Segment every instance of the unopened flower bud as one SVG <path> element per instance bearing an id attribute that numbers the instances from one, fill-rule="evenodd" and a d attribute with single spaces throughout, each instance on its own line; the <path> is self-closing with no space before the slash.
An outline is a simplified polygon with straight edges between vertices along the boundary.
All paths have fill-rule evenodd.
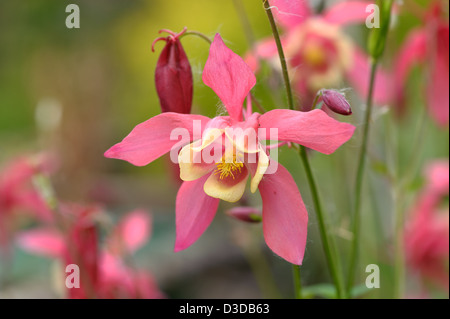
<path id="1" fill-rule="evenodd" d="M 260 210 L 252 207 L 246 207 L 240 206 L 242 207 L 235 207 L 227 211 L 226 210 L 226 214 L 232 217 L 245 222 L 252 223 L 257 223 L 262 221 L 262 214 Z"/>
<path id="2" fill-rule="evenodd" d="M 322 90 L 322 99 L 325 105 L 332 111 L 339 114 L 344 115 L 351 115 L 352 113 L 350 105 L 343 94 L 335 90 L 331 90 L 325 89 L 326 90 Z"/>
<path id="3" fill-rule="evenodd" d="M 152 45 L 152 50 L 154 53 L 154 46 L 157 41 L 164 40 L 166 44 L 159 57 L 155 72 L 155 84 L 161 107 L 162 112 L 173 112 L 189 114 L 191 110 L 193 91 L 193 81 L 191 67 L 189 61 L 181 44 L 179 38 L 186 30 L 186 28 L 178 34 L 168 30 L 160 30 L 160 32 L 168 32 L 169 36 L 155 39 Z"/>
<path id="4" fill-rule="evenodd" d="M 391 19 L 391 10 L 393 6 L 394 0 L 378 0 L 376 5 L 378 6 L 379 10 L 379 16 L 380 22 L 378 27 L 372 28 L 367 42 L 368 46 L 368 51 L 370 55 L 375 61 L 379 60 L 383 53 L 386 45 L 386 41 L 390 25 Z"/>

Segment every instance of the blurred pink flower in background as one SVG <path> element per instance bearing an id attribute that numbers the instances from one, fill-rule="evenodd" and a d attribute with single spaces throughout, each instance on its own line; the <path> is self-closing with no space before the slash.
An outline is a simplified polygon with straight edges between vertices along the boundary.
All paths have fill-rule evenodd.
<path id="1" fill-rule="evenodd" d="M 213 119 L 188 114 L 166 113 L 156 116 L 139 125 L 121 142 L 113 146 L 105 153 L 106 157 L 125 160 L 137 166 L 146 165 L 169 151 L 179 141 L 170 139 L 171 130 L 182 127 L 188 130 L 191 137 L 179 154 L 180 176 L 184 181 L 178 192 L 176 203 L 176 236 L 175 251 L 186 249 L 198 239 L 211 223 L 217 210 L 220 199 L 231 202 L 237 202 L 244 193 L 247 181 L 251 174 L 251 191 L 255 192 L 259 188 L 263 203 L 263 227 L 266 243 L 277 254 L 293 264 L 302 264 L 305 247 L 308 215 L 295 181 L 286 169 L 278 163 L 278 170 L 273 174 L 264 174 L 269 166 L 269 157 L 258 141 L 270 137 L 256 136 L 256 145 L 237 142 L 229 136 L 238 129 L 255 133 L 257 129 L 277 129 L 279 140 L 289 142 L 297 143 L 329 155 L 352 137 L 355 128 L 349 124 L 336 121 L 320 110 L 304 112 L 282 109 L 273 110 L 264 114 L 252 113 L 249 100 L 247 111 L 243 111 L 243 102 L 256 82 L 256 78 L 248 65 L 237 55 L 226 47 L 220 35 L 216 33 L 203 73 L 203 82 L 213 89 L 225 106 L 230 116 L 220 116 Z M 221 152 L 218 158 L 208 163 L 204 161 L 205 155 L 212 150 L 205 148 L 218 142 Z M 202 136 L 192 136 L 193 120 L 200 120 Z M 246 161 L 249 154 L 257 156 L 257 163 Z M 230 138 L 232 147 L 227 147 L 222 143 Z M 199 163 L 192 161 L 194 157 L 200 159 Z"/>
<path id="2" fill-rule="evenodd" d="M 405 240 L 405 247 L 407 256 L 407 260 L 412 270 L 416 271 L 421 276 L 424 281 L 429 280 L 448 291 L 449 287 L 449 271 L 448 267 L 449 253 L 449 208 L 448 204 L 449 188 L 449 164 L 448 160 L 431 162 L 426 171 L 426 175 L 427 181 L 425 187 L 419 196 L 410 214 L 410 220 L 406 227 Z"/>
<path id="3" fill-rule="evenodd" d="M 111 232 L 107 239 L 105 249 L 99 249 L 98 227 L 95 222 L 102 210 L 95 206 L 81 206 L 76 204 L 62 205 L 60 222 L 67 228 L 63 234 L 60 229 L 50 228 L 37 228 L 22 232 L 16 237 L 20 247 L 32 253 L 60 260 L 63 265 L 76 264 L 80 269 L 80 288 L 65 289 L 67 297 L 76 299 L 89 298 L 160 298 L 164 297 L 157 287 L 151 275 L 147 272 L 132 268 L 123 261 L 145 244 L 148 239 L 150 230 L 150 217 L 145 211 L 137 210 L 126 215 Z M 64 273 L 65 266 L 58 271 Z"/>
<path id="4" fill-rule="evenodd" d="M 368 55 L 363 52 L 352 39 L 343 32 L 343 26 L 358 23 L 363 23 L 369 15 L 366 11 L 367 6 L 374 2 L 360 1 L 349 1 L 336 3 L 320 14 L 313 13 L 308 0 L 272 0 L 270 3 L 277 21 L 285 32 L 281 39 L 291 78 L 295 89 L 301 98 L 300 109 L 307 110 L 311 109 L 313 99 L 318 90 L 324 88 L 337 88 L 342 86 L 345 80 L 363 97 L 367 96 L 369 84 L 370 62 Z M 263 59 L 269 62 L 277 68 L 280 68 L 276 44 L 272 37 L 258 43 L 253 53 L 247 57 L 254 69 L 258 69 L 258 59 Z M 384 104 L 389 102 L 389 77 L 382 70 L 378 70 L 375 86 L 374 99 L 377 104 Z"/>
<path id="5" fill-rule="evenodd" d="M 133 265 L 127 265 L 123 262 L 146 243 L 151 235 L 151 219 L 149 214 L 143 210 L 136 210 L 127 214 L 121 219 L 107 239 L 107 248 L 102 252 L 100 260 L 100 295 L 104 298 L 139 298 L 148 299 L 165 298 L 164 294 L 160 292 L 155 281 L 149 272 L 133 268 Z"/>
<path id="6" fill-rule="evenodd" d="M 68 289 L 66 294 L 70 298 L 79 299 L 93 297 L 97 285 L 98 275 L 98 233 L 95 221 L 95 215 L 99 213 L 99 208 L 94 206 L 89 207 L 76 204 L 61 204 L 57 213 L 59 217 L 56 224 L 51 228 L 37 228 L 25 231 L 17 235 L 17 241 L 21 247 L 33 253 L 53 258 L 59 258 L 63 265 L 75 264 L 79 266 L 80 270 L 80 288 Z M 66 266 L 60 271 L 63 272 Z"/>
<path id="7" fill-rule="evenodd" d="M 47 222 L 52 221 L 52 214 L 50 209 L 38 191 L 34 186 L 32 180 L 37 174 L 49 174 L 54 168 L 53 163 L 48 155 L 43 154 L 32 157 L 15 158 L 0 171 L 0 249 L 6 252 L 13 233 L 20 219 L 25 218 L 31 218 Z"/>
<path id="8" fill-rule="evenodd" d="M 396 59 L 395 68 L 394 95 L 400 112 L 403 111 L 408 101 L 406 99 L 407 94 L 406 87 L 408 78 L 413 67 L 418 64 L 422 66 L 424 71 L 426 83 L 426 103 L 432 117 L 439 125 L 444 126 L 448 125 L 449 119 L 449 23 L 447 19 L 443 17 L 444 7 L 444 1 L 430 1 L 430 4 L 422 19 L 423 26 L 417 28 L 410 32 L 402 46 Z"/>

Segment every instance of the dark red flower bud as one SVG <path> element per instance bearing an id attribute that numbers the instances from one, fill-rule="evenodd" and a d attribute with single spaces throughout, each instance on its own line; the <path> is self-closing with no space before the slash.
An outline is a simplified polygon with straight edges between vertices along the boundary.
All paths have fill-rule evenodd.
<path id="1" fill-rule="evenodd" d="M 162 112 L 173 112 L 189 114 L 191 110 L 193 91 L 193 82 L 192 73 L 189 61 L 178 38 L 186 31 L 186 27 L 179 34 L 175 33 L 169 30 L 160 30 L 160 33 L 165 32 L 169 33 L 169 37 L 162 37 L 155 39 L 152 45 L 152 51 L 154 52 L 154 44 L 162 39 L 167 42 L 159 57 L 155 72 L 155 84 L 161 107 Z"/>
<path id="2" fill-rule="evenodd" d="M 323 90 L 322 91 L 322 99 L 325 105 L 332 111 L 339 114 L 344 115 L 351 115 L 352 111 L 350 105 L 343 94 L 335 90 L 331 90 L 325 89 Z"/>
<path id="3" fill-rule="evenodd" d="M 252 223 L 257 223 L 262 221 L 262 215 L 261 211 L 255 208 L 251 207 L 246 207 L 242 206 L 240 207 L 235 207 L 227 211 L 226 210 L 226 214 L 232 217 L 245 222 Z"/>

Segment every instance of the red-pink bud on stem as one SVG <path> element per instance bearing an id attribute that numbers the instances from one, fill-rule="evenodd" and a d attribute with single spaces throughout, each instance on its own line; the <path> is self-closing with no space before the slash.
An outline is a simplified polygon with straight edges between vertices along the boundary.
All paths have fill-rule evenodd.
<path id="1" fill-rule="evenodd" d="M 325 90 L 321 90 L 322 99 L 325 105 L 332 111 L 339 114 L 344 115 L 351 115 L 352 111 L 350 105 L 343 94 L 336 90 L 324 89 Z"/>
<path id="2" fill-rule="evenodd" d="M 260 210 L 253 207 L 246 207 L 243 206 L 239 207 L 235 207 L 227 211 L 226 210 L 226 214 L 232 217 L 245 222 L 253 223 L 257 223 L 262 221 L 262 214 Z"/>
<path id="3" fill-rule="evenodd" d="M 155 84 L 161 107 L 162 112 L 174 112 L 188 114 L 191 112 L 193 89 L 193 82 L 192 73 L 189 61 L 181 44 L 179 37 L 188 30 L 185 28 L 179 33 L 175 33 L 169 30 L 164 29 L 159 31 L 169 33 L 169 36 L 156 38 L 151 46 L 154 53 L 154 46 L 157 41 L 164 40 L 166 44 L 161 53 L 158 60 L 155 72 Z"/>

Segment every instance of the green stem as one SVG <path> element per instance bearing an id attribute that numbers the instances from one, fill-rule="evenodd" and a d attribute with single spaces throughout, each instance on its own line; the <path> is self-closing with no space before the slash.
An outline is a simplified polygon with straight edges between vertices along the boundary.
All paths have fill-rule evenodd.
<path id="1" fill-rule="evenodd" d="M 299 154 L 306 172 L 307 179 L 309 184 L 312 197 L 319 225 L 320 234 L 323 247 L 332 278 L 336 287 L 337 293 L 337 298 L 342 299 L 345 295 L 344 288 L 341 276 L 340 264 L 337 259 L 334 243 L 329 235 L 329 233 L 320 201 L 317 187 L 312 172 L 307 155 L 306 150 L 303 146 L 300 146 Z"/>
<path id="2" fill-rule="evenodd" d="M 322 91 L 319 91 L 316 95 L 312 105 L 311 110 L 314 110 L 316 107 L 319 99 L 322 95 Z"/>
<path id="3" fill-rule="evenodd" d="M 301 273 L 300 266 L 296 265 L 292 265 L 294 282 L 295 296 L 296 299 L 302 299 L 302 290 L 301 277 Z"/>
<path id="4" fill-rule="evenodd" d="M 194 35 L 199 37 L 203 39 L 209 43 L 210 44 L 212 44 L 212 40 L 209 37 L 202 33 L 201 32 L 189 30 L 182 34 L 181 37 L 183 37 L 187 35 Z"/>
<path id="5" fill-rule="evenodd" d="M 326 0 L 321 0 L 317 9 L 317 14 L 320 15 L 324 10 L 326 6 Z"/>
<path id="6" fill-rule="evenodd" d="M 356 266 L 358 257 L 359 239 L 360 233 L 361 197 L 363 184 L 363 180 L 367 154 L 367 148 L 373 101 L 373 95 L 376 71 L 378 62 L 372 61 L 371 68 L 369 90 L 366 103 L 367 107 L 365 115 L 364 124 L 363 139 L 358 162 L 357 171 L 354 194 L 355 194 L 353 213 L 354 214 L 352 228 L 353 236 L 350 255 L 350 260 L 348 276 L 347 289 L 348 294 L 350 294 L 354 281 Z"/>
<path id="7" fill-rule="evenodd" d="M 250 47 L 251 51 L 253 51 L 255 47 L 255 38 L 249 21 L 243 5 L 242 0 L 233 0 L 234 5 L 240 21 L 242 25 L 244 32 L 245 36 Z"/>
<path id="8" fill-rule="evenodd" d="M 282 296 L 278 289 L 270 267 L 266 258 L 262 252 L 259 246 L 254 245 L 251 247 L 242 247 L 245 256 L 251 268 L 253 273 L 262 293 L 264 298 L 275 299 L 281 299 Z"/>
<path id="9" fill-rule="evenodd" d="M 266 113 L 267 112 L 266 110 L 253 95 L 254 94 L 250 94 L 252 102 L 258 109 L 261 113 L 262 114 Z"/>
<path id="10" fill-rule="evenodd" d="M 405 267 L 404 244 L 404 218 L 403 211 L 401 203 L 401 198 L 400 191 L 398 187 L 394 191 L 395 223 L 395 240 L 394 275 L 394 296 L 396 299 L 400 299 L 404 297 L 405 275 Z"/>
<path id="11" fill-rule="evenodd" d="M 321 205 L 315 181 L 311 169 L 305 148 L 300 145 L 300 156 L 306 173 L 312 196 L 315 209 L 319 222 L 319 227 L 322 241 L 327 261 L 337 292 L 337 297 L 341 298 L 345 296 L 344 292 L 344 288 L 340 274 L 340 267 L 336 257 L 335 248 L 328 231 Z M 283 77 L 286 89 L 289 109 L 294 110 L 293 94 L 291 89 L 287 65 L 280 38 L 274 18 L 268 0 L 263 0 L 264 7 L 268 17 L 276 44 L 281 65 Z"/>
<path id="12" fill-rule="evenodd" d="M 408 157 L 409 163 L 405 170 L 404 177 L 400 180 L 400 184 L 403 189 L 410 183 L 411 183 L 416 176 L 420 166 L 420 162 L 423 160 L 423 156 L 418 156 L 418 154 L 423 154 L 423 148 L 425 140 L 427 128 L 426 121 L 427 117 L 425 113 L 425 109 L 426 108 L 422 107 L 419 116 L 418 123 L 414 126 L 418 128 L 415 134 L 415 138 L 413 140 L 412 148 L 410 156 Z"/>
<path id="13" fill-rule="evenodd" d="M 285 84 L 288 101 L 288 105 L 289 109 L 294 110 L 294 103 L 293 96 L 290 84 L 287 65 L 279 34 L 268 0 L 263 0 L 264 7 L 268 17 L 276 44 L 281 65 L 283 78 Z"/>

